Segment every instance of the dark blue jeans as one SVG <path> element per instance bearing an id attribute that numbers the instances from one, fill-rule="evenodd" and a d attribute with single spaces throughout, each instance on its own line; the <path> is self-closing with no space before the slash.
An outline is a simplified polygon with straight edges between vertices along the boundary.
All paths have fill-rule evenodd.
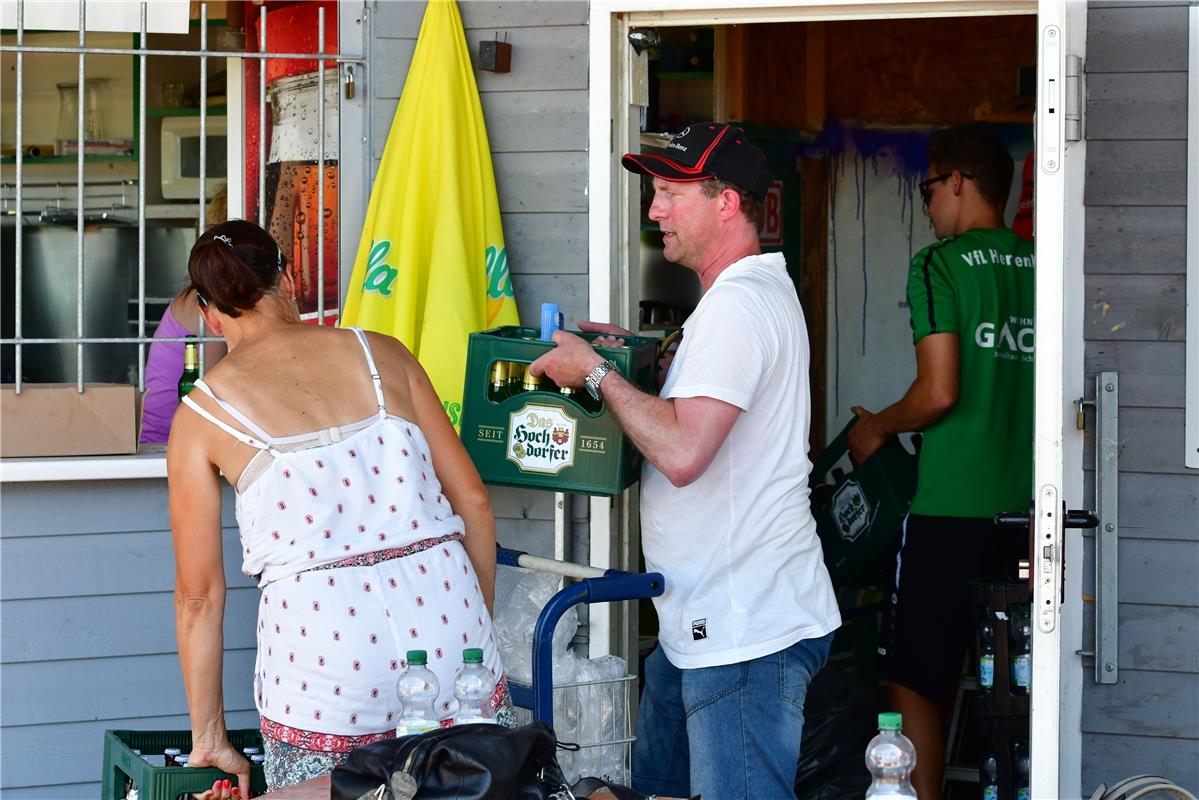
<path id="1" fill-rule="evenodd" d="M 645 662 L 645 687 L 641 697 L 632 762 L 633 788 L 643 793 L 682 797 L 700 794 L 707 800 L 734 800 L 738 798 L 792 798 L 803 726 L 803 708 L 809 681 L 826 663 L 833 636 L 832 632 L 817 639 L 803 640 L 781 651 L 745 662 L 697 669 L 680 669 L 671 664 L 659 647 Z"/>

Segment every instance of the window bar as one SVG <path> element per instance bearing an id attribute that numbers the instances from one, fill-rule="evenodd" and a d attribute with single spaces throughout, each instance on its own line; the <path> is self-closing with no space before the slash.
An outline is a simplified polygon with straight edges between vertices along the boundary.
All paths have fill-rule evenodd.
<path id="1" fill-rule="evenodd" d="M 266 228 L 265 210 L 266 206 L 265 189 L 266 153 L 265 142 L 267 129 L 265 108 L 266 92 L 267 10 L 265 4 L 260 7 L 259 66 L 258 165 L 258 223 L 261 228 Z"/>
<path id="2" fill-rule="evenodd" d="M 202 235 L 206 228 L 206 178 L 207 156 L 207 56 L 201 55 L 199 59 L 200 77 L 200 121 L 199 160 L 198 235 Z M 208 4 L 203 1 L 200 5 L 200 51 L 207 51 L 208 16 Z M 205 371 L 205 352 L 207 344 L 197 343 L 198 368 L 202 376 Z M 205 337 L 206 333 L 203 315 L 196 306 L 199 319 L 197 329 L 201 340 Z"/>
<path id="3" fill-rule="evenodd" d="M 138 123 L 137 143 L 138 153 L 138 333 L 139 342 L 137 363 L 139 392 L 145 392 L 146 328 L 146 146 L 147 78 L 148 55 L 139 56 Z M 140 29 L 139 44 L 141 49 L 145 49 L 148 43 L 147 34 L 147 2 L 140 2 Z"/>
<path id="4" fill-rule="evenodd" d="M 77 291 L 76 314 L 77 337 L 82 340 L 84 336 L 84 279 L 83 274 L 84 252 L 84 171 L 85 145 L 85 89 L 86 5 L 85 0 L 78 0 L 79 40 L 77 100 L 77 157 L 76 210 L 77 264 L 76 287 Z M 77 392 L 83 393 L 84 387 L 83 354 L 84 347 L 82 341 L 76 341 Z"/>
<path id="5" fill-rule="evenodd" d="M 325 324 L 324 288 L 325 284 L 324 241 L 325 219 L 325 99 L 324 95 L 325 75 L 325 64 L 324 57 L 326 28 L 325 7 L 321 5 L 318 9 L 318 91 L 318 171 L 317 180 L 318 208 L 315 217 L 317 224 L 317 281 L 316 286 L 317 308 L 317 326 Z"/>
<path id="6" fill-rule="evenodd" d="M 22 388 L 22 354 L 23 294 L 22 290 L 23 276 L 23 235 L 24 223 L 23 200 L 23 163 L 24 65 L 23 61 L 24 29 L 24 0 L 17 0 L 16 8 L 17 12 L 16 91 L 16 132 L 15 173 L 16 177 L 15 200 L 14 254 L 15 260 L 14 289 L 15 293 L 14 312 L 14 334 L 16 341 L 14 347 L 14 391 L 20 395 Z"/>

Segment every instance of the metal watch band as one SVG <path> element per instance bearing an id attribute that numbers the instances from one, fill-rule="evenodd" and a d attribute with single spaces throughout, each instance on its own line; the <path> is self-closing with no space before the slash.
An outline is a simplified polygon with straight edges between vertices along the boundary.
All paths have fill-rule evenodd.
<path id="1" fill-rule="evenodd" d="M 610 372 L 617 369 L 616 363 L 609 359 L 596 366 L 585 378 L 585 386 L 590 396 L 595 400 L 600 400 L 599 386 L 604 377 Z"/>

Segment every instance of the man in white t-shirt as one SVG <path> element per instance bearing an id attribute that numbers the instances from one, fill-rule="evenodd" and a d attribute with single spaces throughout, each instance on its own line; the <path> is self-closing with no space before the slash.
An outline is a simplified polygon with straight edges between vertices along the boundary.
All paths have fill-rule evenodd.
<path id="1" fill-rule="evenodd" d="M 781 254 L 762 254 L 757 233 L 763 199 L 771 183 L 764 156 L 741 129 L 717 122 L 692 125 L 672 139 L 664 155 L 626 154 L 621 161 L 627 170 L 653 176 L 655 193 L 648 217 L 662 228 L 665 258 L 698 273 L 704 296 L 683 327 L 683 336 L 658 397 L 645 393 L 626 380 L 582 338 L 560 331 L 553 338 L 558 345 L 529 368 L 565 386 L 583 386 L 603 399 L 646 459 L 641 488 L 641 533 L 647 568 L 664 573 L 667 589 L 655 602 L 660 622 L 659 647 L 648 659 L 633 756 L 633 788 L 651 794 L 719 798 L 779 798 L 792 796 L 803 723 L 803 706 L 808 683 L 825 662 L 840 617 L 811 512 L 808 497 L 809 353 L 802 310 Z M 615 335 L 629 334 L 616 326 L 580 323 L 581 329 Z"/>

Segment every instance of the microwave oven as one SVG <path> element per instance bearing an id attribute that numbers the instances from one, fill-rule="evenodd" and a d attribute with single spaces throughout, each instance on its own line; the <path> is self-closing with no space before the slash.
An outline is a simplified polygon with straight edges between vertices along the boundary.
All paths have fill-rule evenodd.
<path id="1" fill-rule="evenodd" d="M 193 200 L 199 197 L 200 139 L 200 116 L 165 116 L 161 121 L 161 193 L 165 200 Z M 210 199 L 227 177 L 228 150 L 227 117 L 209 114 L 206 118 L 207 128 L 206 146 L 207 156 L 205 179 L 205 198 Z"/>

